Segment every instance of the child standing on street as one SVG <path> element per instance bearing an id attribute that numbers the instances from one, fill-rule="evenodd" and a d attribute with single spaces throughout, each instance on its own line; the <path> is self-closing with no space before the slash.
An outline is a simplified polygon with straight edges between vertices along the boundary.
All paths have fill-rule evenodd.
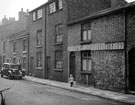
<path id="1" fill-rule="evenodd" d="M 73 86 L 74 78 L 72 74 L 70 74 L 69 81 L 71 88 Z"/>

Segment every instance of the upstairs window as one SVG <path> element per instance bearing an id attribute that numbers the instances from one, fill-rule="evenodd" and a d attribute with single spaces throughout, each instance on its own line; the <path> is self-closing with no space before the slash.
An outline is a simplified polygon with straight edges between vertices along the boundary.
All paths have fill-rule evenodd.
<path id="1" fill-rule="evenodd" d="M 52 13 L 56 11 L 56 3 L 54 2 L 49 5 L 50 13 Z"/>
<path id="2" fill-rule="evenodd" d="M 7 50 L 6 49 L 6 41 L 4 41 L 3 44 L 3 51 Z"/>
<path id="3" fill-rule="evenodd" d="M 36 10 L 32 13 L 33 17 L 33 21 L 34 21 L 43 17 L 43 14 L 42 9 L 37 9 L 39 10 Z"/>
<path id="4" fill-rule="evenodd" d="M 34 12 L 32 13 L 33 17 L 33 21 L 36 20 L 36 12 Z"/>
<path id="5" fill-rule="evenodd" d="M 82 71 L 91 71 L 91 52 L 89 51 L 83 51 L 81 54 L 82 63 L 81 67 L 82 65 Z"/>
<path id="6" fill-rule="evenodd" d="M 63 0 L 58 0 L 58 4 L 60 10 L 61 9 L 63 8 L 62 1 Z"/>
<path id="7" fill-rule="evenodd" d="M 13 52 L 16 52 L 16 42 L 13 42 Z"/>
<path id="8" fill-rule="evenodd" d="M 26 39 L 24 39 L 23 42 L 23 51 L 26 51 L 27 45 Z"/>
<path id="9" fill-rule="evenodd" d="M 61 43 L 63 40 L 63 29 L 62 25 L 57 25 L 56 28 L 55 32 L 56 30 L 56 43 Z"/>
<path id="10" fill-rule="evenodd" d="M 59 51 L 55 51 L 55 69 L 62 69 L 62 62 L 63 64 L 62 60 L 63 56 L 62 55 L 62 51 L 60 49 Z"/>
<path id="11" fill-rule="evenodd" d="M 37 39 L 36 37 L 37 46 L 41 46 L 42 44 L 42 30 L 38 30 L 37 33 Z"/>
<path id="12" fill-rule="evenodd" d="M 37 12 L 37 19 L 42 18 L 42 9 L 39 9 Z"/>
<path id="13" fill-rule="evenodd" d="M 82 41 L 90 41 L 91 39 L 91 23 L 85 23 L 87 24 L 83 24 L 82 27 L 82 36 L 81 37 Z"/>
<path id="14" fill-rule="evenodd" d="M 62 0 L 57 0 L 57 1 L 50 4 L 49 3 L 49 8 L 50 14 L 56 12 L 58 10 L 59 10 L 63 8 Z"/>

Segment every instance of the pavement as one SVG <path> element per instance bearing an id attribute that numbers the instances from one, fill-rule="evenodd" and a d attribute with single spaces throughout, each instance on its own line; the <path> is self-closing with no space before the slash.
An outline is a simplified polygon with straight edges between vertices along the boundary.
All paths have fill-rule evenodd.
<path id="1" fill-rule="evenodd" d="M 112 100 L 120 102 L 129 104 L 130 105 L 135 105 L 135 95 L 126 94 L 118 92 L 116 92 L 105 90 L 97 89 L 93 87 L 86 87 L 78 85 L 75 85 L 72 87 L 71 88 L 69 83 L 60 82 L 51 80 L 50 80 L 38 78 L 30 76 L 25 76 L 24 78 L 25 80 L 33 82 L 38 83 L 45 85 L 48 85 L 61 88 L 74 91 L 83 93 L 96 96 Z"/>

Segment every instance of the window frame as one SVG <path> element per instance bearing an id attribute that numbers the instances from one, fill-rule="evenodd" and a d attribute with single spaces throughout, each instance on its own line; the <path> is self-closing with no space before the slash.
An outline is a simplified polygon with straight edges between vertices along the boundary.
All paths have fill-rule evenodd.
<path id="1" fill-rule="evenodd" d="M 56 50 L 55 53 L 55 69 L 59 69 L 62 70 L 63 66 L 63 51 L 61 50 Z M 57 57 L 57 55 L 61 55 L 61 57 Z M 61 53 L 62 54 L 57 54 L 57 53 Z M 59 63 L 58 64 L 58 62 L 59 62 Z M 61 64 L 60 65 L 60 63 L 61 63 Z"/>
<path id="2" fill-rule="evenodd" d="M 83 23 L 81 26 L 81 40 L 82 42 L 91 41 L 92 39 L 92 34 L 91 30 L 92 32 L 91 27 L 91 22 L 86 22 L 88 23 Z M 84 32 L 86 32 L 86 39 L 84 39 Z M 90 35 L 89 33 L 90 31 Z"/>
<path id="3" fill-rule="evenodd" d="M 16 42 L 17 41 L 13 42 L 13 51 L 15 54 L 17 47 L 16 49 L 17 45 L 16 47 Z"/>
<path id="4" fill-rule="evenodd" d="M 81 71 L 86 72 L 92 72 L 92 65 L 91 52 L 92 51 L 89 50 L 85 51 L 81 51 Z M 82 69 L 84 68 L 83 61 L 84 60 L 86 60 L 86 70 Z M 86 56 L 83 55 L 86 54 Z M 89 64 L 90 62 L 90 66 Z"/>
<path id="5" fill-rule="evenodd" d="M 55 43 L 62 43 L 63 41 L 63 25 L 61 24 L 59 24 L 55 26 Z M 61 27 L 61 33 L 59 30 Z M 60 28 L 59 29 L 59 27 L 60 27 Z"/>
<path id="6" fill-rule="evenodd" d="M 38 68 L 42 68 L 42 51 L 38 51 L 40 52 L 37 52 L 36 57 L 37 55 L 36 60 L 36 67 Z M 40 65 L 40 66 L 39 67 L 39 65 Z"/>
<path id="7" fill-rule="evenodd" d="M 36 46 L 42 46 L 42 30 L 38 30 L 36 34 Z"/>
<path id="8" fill-rule="evenodd" d="M 23 51 L 27 51 L 27 40 L 25 39 L 23 39 Z"/>

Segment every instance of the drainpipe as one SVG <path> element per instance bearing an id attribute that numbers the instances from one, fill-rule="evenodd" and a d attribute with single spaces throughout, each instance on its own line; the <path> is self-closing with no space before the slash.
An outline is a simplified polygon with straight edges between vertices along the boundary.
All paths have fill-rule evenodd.
<path id="1" fill-rule="evenodd" d="M 45 6 L 45 11 L 44 14 L 45 12 L 44 23 L 44 27 L 45 25 L 44 30 L 45 28 L 44 32 L 45 36 L 44 34 L 44 46 L 43 44 L 44 48 L 43 46 L 44 50 L 44 79 L 48 78 L 45 76 L 47 76 L 46 73 L 46 69 L 47 71 L 46 66 L 46 20 L 47 18 L 46 14 L 47 16 L 46 5 Z"/>
<path id="2" fill-rule="evenodd" d="M 124 35 L 125 33 L 124 40 L 125 40 L 124 43 L 124 51 L 125 55 L 124 53 L 125 57 L 125 94 L 129 93 L 128 92 L 128 80 L 127 82 L 128 78 L 128 74 L 127 76 L 128 69 L 127 66 L 128 68 L 127 63 L 128 63 L 127 58 L 127 24 L 126 19 L 127 21 L 126 16 L 126 9 L 124 9 Z"/>

